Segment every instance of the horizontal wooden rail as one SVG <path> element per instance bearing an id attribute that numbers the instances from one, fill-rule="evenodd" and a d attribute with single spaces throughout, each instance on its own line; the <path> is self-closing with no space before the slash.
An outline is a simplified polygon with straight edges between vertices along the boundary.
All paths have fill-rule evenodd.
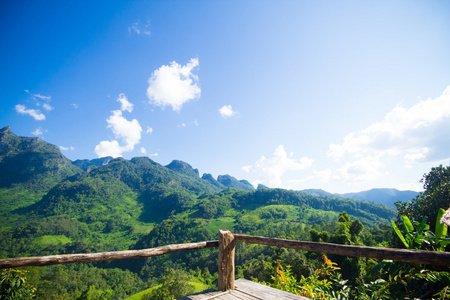
<path id="1" fill-rule="evenodd" d="M 176 252 L 219 247 L 219 241 L 207 241 L 205 242 L 180 244 L 169 245 L 160 247 L 140 250 L 117 251 L 111 252 L 94 253 L 84 254 L 77 254 L 57 255 L 37 257 L 9 258 L 11 259 L 0 259 L 0 269 L 8 268 L 32 266 L 43 266 L 61 264 L 93 262 L 137 258 L 143 258 L 157 256 Z"/>
<path id="2" fill-rule="evenodd" d="M 414 250 L 397 249 L 360 246 L 341 245 L 337 244 L 312 242 L 288 240 L 284 239 L 262 237 L 239 234 L 234 234 L 235 239 L 242 242 L 295 249 L 316 252 L 334 254 L 345 256 L 364 257 L 376 258 L 381 260 L 386 259 L 405 262 L 423 264 L 428 264 L 442 266 L 450 266 L 450 252 L 445 252 Z"/>

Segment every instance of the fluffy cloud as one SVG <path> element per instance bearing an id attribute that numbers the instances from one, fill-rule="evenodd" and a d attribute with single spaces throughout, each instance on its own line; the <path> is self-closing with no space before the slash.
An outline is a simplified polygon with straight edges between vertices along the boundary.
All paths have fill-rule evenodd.
<path id="1" fill-rule="evenodd" d="M 124 111 L 132 112 L 133 108 L 133 104 L 129 102 L 125 94 L 124 93 L 120 93 L 117 99 L 117 101 L 121 103 L 121 110 Z"/>
<path id="2" fill-rule="evenodd" d="M 39 94 L 33 94 L 31 95 L 35 98 L 38 98 L 42 100 L 50 100 L 51 98 L 51 96 L 47 96 Z M 28 93 L 29 93 L 27 89 L 26 91 Z"/>
<path id="3" fill-rule="evenodd" d="M 149 35 L 151 34 L 150 27 L 150 21 L 147 21 L 147 22 L 143 24 L 138 20 L 138 21 L 134 23 L 130 26 L 128 28 L 129 33 L 135 32 L 138 36 L 139 35 L 143 34 L 144 35 Z"/>
<path id="4" fill-rule="evenodd" d="M 228 118 L 233 116 L 237 114 L 237 112 L 233 110 L 231 105 L 225 105 L 219 109 L 219 112 L 223 118 Z"/>
<path id="5" fill-rule="evenodd" d="M 146 133 L 149 134 L 153 133 L 153 128 L 151 127 L 147 127 Z"/>
<path id="6" fill-rule="evenodd" d="M 39 121 L 44 120 L 46 119 L 45 115 L 38 110 L 34 109 L 27 109 L 25 105 L 18 104 L 15 106 L 15 110 L 20 114 L 29 115 L 34 118 L 34 119 Z"/>
<path id="7" fill-rule="evenodd" d="M 418 161 L 436 161 L 450 158 L 450 154 L 447 150 L 450 145 L 450 138 L 447 133 L 450 125 L 450 86 L 445 89 L 442 95 L 434 99 L 429 99 L 421 101 L 415 105 L 408 109 L 399 105 L 389 112 L 382 121 L 373 124 L 367 128 L 347 135 L 341 144 L 330 144 L 327 154 L 328 156 L 338 160 L 345 154 L 351 154 L 359 157 L 367 155 L 377 156 L 388 155 L 403 155 L 406 164 L 410 164 Z"/>
<path id="8" fill-rule="evenodd" d="M 60 146 L 59 147 L 61 151 L 66 151 L 71 150 L 72 151 L 76 149 L 72 146 L 68 147 Z"/>
<path id="9" fill-rule="evenodd" d="M 262 183 L 268 186 L 273 187 L 285 187 L 282 178 L 285 173 L 289 171 L 299 171 L 311 167 L 313 163 L 312 159 L 305 157 L 298 159 L 293 159 L 293 153 L 287 154 L 285 150 L 283 145 L 279 145 L 275 150 L 272 157 L 268 158 L 263 156 L 252 166 L 245 166 L 241 168 L 247 172 L 252 171 L 256 172 L 261 179 L 256 183 Z"/>
<path id="10" fill-rule="evenodd" d="M 116 140 L 108 141 L 102 141 L 95 147 L 95 151 L 98 157 L 110 156 L 115 157 L 121 157 L 123 152 L 128 152 L 133 150 L 135 146 L 140 143 L 142 129 L 138 121 L 134 119 L 130 121 L 123 117 L 121 110 L 115 110 L 107 120 L 108 128 L 111 128 L 115 136 Z M 121 104 L 121 109 L 125 111 L 131 111 L 133 106 L 126 98 L 124 94 L 120 94 L 118 100 Z M 117 139 L 121 140 L 124 144 L 120 145 Z"/>
<path id="11" fill-rule="evenodd" d="M 31 133 L 36 136 L 40 136 L 43 135 L 44 132 L 47 132 L 47 130 L 42 130 L 42 128 L 38 127 L 40 128 L 36 128 L 36 130 Z"/>
<path id="12" fill-rule="evenodd" d="M 341 168 L 337 169 L 334 175 L 334 179 L 346 181 L 369 181 L 374 180 L 379 177 L 384 175 L 386 175 L 379 170 L 385 166 L 380 161 L 379 157 L 366 156 L 355 161 L 351 162 L 346 162 Z"/>
<path id="13" fill-rule="evenodd" d="M 46 111 L 50 111 L 54 109 L 51 105 L 47 103 L 43 103 L 42 106 Z"/>
<path id="14" fill-rule="evenodd" d="M 201 90 L 198 84 L 198 77 L 193 73 L 193 69 L 199 65 L 198 58 L 190 59 L 190 62 L 183 66 L 174 61 L 169 65 L 164 65 L 154 71 L 148 81 L 147 96 L 150 104 L 156 105 L 163 108 L 166 106 L 171 106 L 174 111 L 179 111 L 183 104 L 193 99 L 200 98 Z"/>
<path id="15" fill-rule="evenodd" d="M 102 141 L 95 147 L 95 151 L 98 157 L 104 157 L 108 156 L 117 157 L 121 157 L 122 155 L 123 150 L 122 148 L 119 144 L 117 140 L 114 140 L 110 141 Z"/>

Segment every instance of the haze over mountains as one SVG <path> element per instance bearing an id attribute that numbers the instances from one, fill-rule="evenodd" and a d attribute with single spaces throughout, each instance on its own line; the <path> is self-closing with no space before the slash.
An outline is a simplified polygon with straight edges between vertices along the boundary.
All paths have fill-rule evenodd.
<path id="1" fill-rule="evenodd" d="M 96 168 L 106 165 L 114 161 L 125 161 L 121 158 L 105 157 L 91 160 L 85 159 L 79 159 L 72 162 L 62 155 L 59 148 L 43 141 L 39 138 L 18 137 L 12 132 L 10 127 L 6 126 L 0 130 L 0 185 L 4 187 L 19 182 L 26 182 L 31 179 L 30 174 L 34 175 L 32 181 L 40 184 L 43 190 L 48 184 L 49 180 L 44 180 L 48 183 L 39 182 L 47 176 L 58 182 L 69 176 L 85 171 L 89 172 Z M 206 173 L 199 177 L 199 171 L 187 163 L 179 160 L 173 160 L 170 164 L 162 168 L 190 177 L 201 183 L 208 190 L 219 190 L 227 188 L 248 191 L 255 191 L 253 185 L 246 180 L 239 180 L 229 175 L 219 175 L 216 180 L 211 174 Z M 419 192 L 411 191 L 401 191 L 394 189 L 382 189 L 378 188 L 354 193 L 335 194 L 319 189 L 305 189 L 300 191 L 308 194 L 320 196 L 328 196 L 370 201 L 385 204 L 394 207 L 394 202 L 408 200 L 416 196 Z M 129 161 L 146 161 L 156 165 L 160 165 L 148 158 L 134 158 Z M 271 188 L 260 184 L 257 189 Z"/>
<path id="2" fill-rule="evenodd" d="M 175 160 L 166 166 L 161 165 L 147 157 L 137 157 L 129 159 L 106 157 L 100 159 L 71 161 L 61 154 L 60 149 L 38 138 L 21 137 L 14 134 L 9 127 L 0 129 L 0 220 L 0 258 L 77 253 L 100 252 L 149 248 L 172 244 L 211 240 L 215 239 L 219 229 L 226 229 L 239 233 L 307 240 L 311 229 L 334 228 L 340 214 L 345 211 L 353 219 L 357 219 L 376 237 L 369 242 L 376 245 L 384 229 L 389 228 L 389 222 L 396 217 L 395 209 L 385 204 L 339 197 L 322 191 L 296 191 L 260 186 L 256 189 L 246 180 L 239 180 L 229 175 L 221 175 L 215 178 L 210 174 L 199 175 L 198 171 L 186 162 Z M 129 261 L 98 265 L 104 268 L 121 268 L 115 271 L 120 278 L 126 278 L 129 271 L 141 274 L 144 279 L 161 276 L 164 269 L 158 266 L 172 266 L 175 262 L 195 268 L 207 268 L 213 273 L 217 271 L 217 261 L 209 257 L 212 250 L 194 254 L 186 253 L 158 258 L 158 264 L 153 260 Z M 117 299 L 123 299 L 120 289 L 116 289 Z M 96 267 L 87 267 L 90 272 L 97 272 Z M 123 283 L 128 289 L 133 285 Z M 42 287 L 41 291 L 50 292 Z M 132 289 L 123 293 L 130 294 Z M 68 279 L 66 285 L 74 279 Z"/>

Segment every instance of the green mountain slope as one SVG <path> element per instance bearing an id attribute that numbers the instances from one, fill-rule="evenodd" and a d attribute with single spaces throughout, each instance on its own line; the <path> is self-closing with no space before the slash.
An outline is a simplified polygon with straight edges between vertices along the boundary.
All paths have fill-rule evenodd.
<path id="1" fill-rule="evenodd" d="M 112 159 L 82 160 L 72 163 L 62 155 L 58 148 L 37 138 L 25 138 L 14 135 L 8 126 L 0 130 L 0 198 L 2 209 L 0 216 L 0 257 L 34 256 L 73 253 L 83 253 L 146 248 L 176 243 L 193 242 L 216 239 L 218 229 L 228 229 L 239 233 L 307 240 L 311 229 L 324 230 L 336 230 L 335 224 L 340 213 L 345 211 L 369 228 L 387 223 L 396 216 L 394 209 L 382 204 L 358 200 L 341 198 L 326 194 L 322 196 L 296 191 L 263 187 L 256 190 L 245 180 L 240 181 L 228 175 L 219 176 L 217 181 L 210 174 L 205 174 L 200 178 L 196 169 L 181 161 L 174 161 L 167 166 L 163 166 L 146 157 L 139 157 L 128 160 L 121 158 Z M 116 266 L 124 270 L 116 273 L 134 271 L 144 281 L 161 276 L 166 267 L 208 268 L 211 272 L 217 271 L 217 249 L 176 253 L 146 260 L 131 260 L 99 263 L 82 267 L 95 273 L 95 269 L 107 268 L 106 274 Z M 254 253 L 246 248 L 236 258 L 244 261 L 252 257 Z M 57 282 L 55 276 L 44 271 L 35 271 L 44 273 L 46 282 Z M 77 273 L 69 267 L 60 268 L 75 277 Z M 70 284 L 75 278 L 68 277 L 58 285 Z M 43 284 L 40 289 L 50 292 Z"/>
<path id="2" fill-rule="evenodd" d="M 45 142 L 38 138 L 20 137 L 12 133 L 10 127 L 8 126 L 0 130 L 0 204 L 2 208 L 2 213 L 8 213 L 14 209 L 32 204 L 59 182 L 70 176 L 83 172 L 60 153 L 60 148 Z"/>

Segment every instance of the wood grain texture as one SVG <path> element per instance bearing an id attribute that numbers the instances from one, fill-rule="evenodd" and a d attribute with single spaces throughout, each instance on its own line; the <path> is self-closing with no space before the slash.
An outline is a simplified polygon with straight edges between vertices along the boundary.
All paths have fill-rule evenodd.
<path id="1" fill-rule="evenodd" d="M 143 258 L 157 256 L 175 252 L 176 252 L 210 248 L 219 246 L 219 241 L 206 241 L 206 242 L 178 244 L 140 250 L 133 250 L 84 254 L 55 255 L 49 256 L 0 259 L 0 269 L 9 268 L 31 266 L 43 266 L 61 264 L 92 262 L 137 258 Z"/>
<path id="2" fill-rule="evenodd" d="M 310 242 L 271 238 L 256 236 L 252 236 L 240 234 L 234 234 L 236 240 L 242 242 L 295 249 L 307 251 L 341 255 L 343 256 L 364 257 L 376 258 L 381 260 L 386 259 L 397 261 L 422 264 L 427 264 L 439 266 L 450 266 L 450 253 L 445 252 L 414 250 L 398 249 L 343 245 L 326 243 Z"/>
<path id="3" fill-rule="evenodd" d="M 244 300 L 310 300 L 311 299 L 304 297 L 283 291 L 273 288 L 241 278 L 235 281 L 235 290 L 230 290 L 225 292 L 221 291 L 215 291 L 207 290 L 203 292 L 186 296 L 180 299 L 181 300 L 238 300 L 236 299 Z"/>
<path id="4" fill-rule="evenodd" d="M 235 255 L 235 249 L 236 241 L 233 234 L 229 231 L 219 230 L 219 250 L 218 273 L 218 286 L 220 291 L 234 290 L 235 286 L 235 261 L 234 263 Z"/>

